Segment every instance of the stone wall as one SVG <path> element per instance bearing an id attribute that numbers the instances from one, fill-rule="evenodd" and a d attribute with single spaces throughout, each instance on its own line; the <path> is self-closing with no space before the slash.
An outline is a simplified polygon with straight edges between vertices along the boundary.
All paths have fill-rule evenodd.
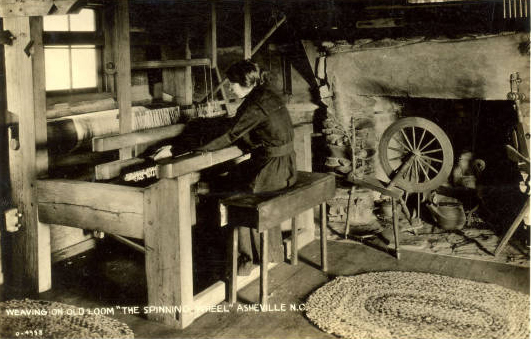
<path id="1" fill-rule="evenodd" d="M 529 94 L 529 34 L 515 33 L 492 36 L 478 36 L 459 39 L 446 39 L 428 40 L 421 38 L 398 40 L 385 39 L 380 41 L 360 40 L 353 44 L 339 43 L 331 43 L 325 44 L 328 54 L 326 61 L 326 78 L 333 96 L 328 105 L 329 125 L 336 125 L 335 129 L 347 131 L 346 145 L 349 149 L 350 130 L 353 116 L 357 133 L 368 138 L 356 142 L 356 147 L 365 149 L 369 154 L 367 161 L 358 161 L 359 172 L 375 175 L 380 179 L 386 179 L 379 166 L 375 152 L 381 134 L 390 123 L 403 113 L 402 99 L 412 97 L 423 98 L 458 99 L 506 100 L 506 96 L 510 89 L 509 80 L 510 73 L 519 72 L 522 79 L 519 91 Z M 529 97 L 521 104 L 524 115 L 529 117 Z M 335 135 L 327 139 L 332 149 L 336 148 L 338 139 Z M 334 162 L 327 159 L 327 166 Z"/>

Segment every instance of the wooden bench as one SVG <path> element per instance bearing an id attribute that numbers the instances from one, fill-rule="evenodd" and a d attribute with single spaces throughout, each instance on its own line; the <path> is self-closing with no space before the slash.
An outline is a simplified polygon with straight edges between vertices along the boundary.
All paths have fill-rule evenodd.
<path id="1" fill-rule="evenodd" d="M 279 226 L 283 221 L 292 219 L 291 264 L 297 265 L 297 215 L 320 204 L 321 220 L 320 224 L 321 238 L 321 263 L 323 271 L 327 272 L 326 243 L 326 200 L 332 198 L 335 193 L 335 178 L 329 174 L 298 171 L 298 182 L 292 187 L 280 191 L 257 194 L 236 195 L 223 200 L 222 204 L 227 208 L 228 224 L 233 227 L 232 246 L 231 272 L 229 284 L 229 301 L 232 303 L 236 302 L 237 294 L 237 285 L 238 233 L 238 227 L 247 227 L 257 230 L 260 235 L 260 302 L 264 305 L 268 303 L 268 289 L 268 230 Z"/>

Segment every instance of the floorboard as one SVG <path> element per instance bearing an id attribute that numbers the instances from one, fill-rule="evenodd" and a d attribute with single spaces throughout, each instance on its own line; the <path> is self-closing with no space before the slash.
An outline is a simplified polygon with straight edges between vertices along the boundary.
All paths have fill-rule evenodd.
<path id="1" fill-rule="evenodd" d="M 178 330 L 147 320 L 141 316 L 116 314 L 115 318 L 128 324 L 133 330 L 136 338 L 316 338 L 334 338 L 313 326 L 304 316 L 304 312 L 297 310 L 289 311 L 290 304 L 302 308 L 306 299 L 310 293 L 335 277 L 345 275 L 353 275 L 367 272 L 393 270 L 426 272 L 479 281 L 494 283 L 524 293 L 529 293 L 529 269 L 500 263 L 474 260 L 409 251 L 403 251 L 401 259 L 397 260 L 392 254 L 376 248 L 354 243 L 329 241 L 329 272 L 325 274 L 320 269 L 319 241 L 314 241 L 299 252 L 299 264 L 293 267 L 288 263 L 281 263 L 270 271 L 270 304 L 278 309 L 285 303 L 287 312 L 242 312 L 237 310 L 238 305 L 242 306 L 258 303 L 259 281 L 254 281 L 238 293 L 238 302 L 229 313 L 208 313 L 198 319 L 188 329 Z M 54 289 L 41 295 L 41 299 L 58 301 L 86 308 L 119 305 L 134 305 L 142 302 L 145 285 L 141 278 L 143 267 L 137 264 L 123 264 L 129 260 L 138 260 L 137 256 L 120 258 L 119 264 L 112 264 L 113 258 L 98 258 L 102 261 L 112 261 L 104 266 L 113 268 L 113 283 L 108 283 L 106 275 L 93 275 L 94 263 L 85 262 L 85 266 L 76 267 L 74 263 L 67 273 L 54 270 Z M 87 285 L 92 278 L 97 283 Z M 87 256 L 86 261 L 92 260 Z"/>

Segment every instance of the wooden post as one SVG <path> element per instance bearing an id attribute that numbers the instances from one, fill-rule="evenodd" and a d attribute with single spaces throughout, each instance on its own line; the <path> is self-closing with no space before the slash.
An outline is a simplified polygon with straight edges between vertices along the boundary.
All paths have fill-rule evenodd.
<path id="1" fill-rule="evenodd" d="M 231 244 L 231 251 L 230 256 L 231 254 L 230 263 L 230 273 L 228 289 L 228 297 L 229 303 L 234 304 L 237 300 L 237 284 L 238 254 L 239 256 L 238 249 L 238 227 L 231 224 L 232 229 Z"/>
<path id="2" fill-rule="evenodd" d="M 297 170 L 311 172 L 312 170 L 311 135 L 313 132 L 313 124 L 305 124 L 295 128 L 294 146 L 296 154 L 296 160 Z M 298 236 L 298 247 L 300 248 L 304 246 L 315 239 L 315 235 L 314 212 L 312 208 L 300 214 L 296 219 L 297 229 L 301 230 Z"/>
<path id="3" fill-rule="evenodd" d="M 106 7 L 104 11 L 102 16 L 103 18 L 102 23 L 104 35 L 105 44 L 103 47 L 103 61 L 102 65 L 104 81 L 104 91 L 112 93 L 116 92 L 115 91 L 115 80 L 113 74 L 108 74 L 106 70 L 107 70 L 106 65 L 111 62 L 114 64 L 113 49 L 113 39 L 114 25 L 113 12 Z"/>
<path id="4" fill-rule="evenodd" d="M 266 230 L 260 233 L 260 303 L 265 307 L 267 307 L 268 301 L 268 264 L 269 260 L 268 245 L 268 231 Z"/>
<path id="5" fill-rule="evenodd" d="M 298 247 L 297 242 L 298 238 L 297 221 L 298 217 L 296 216 L 292 218 L 291 222 L 292 222 L 291 243 L 291 264 L 293 265 L 297 265 L 298 263 Z"/>
<path id="6" fill-rule="evenodd" d="M 398 215 L 399 213 L 397 209 L 397 203 L 395 198 L 392 198 L 392 207 L 393 225 L 395 248 L 396 259 L 400 259 L 399 242 L 399 222 Z"/>
<path id="7" fill-rule="evenodd" d="M 251 44 L 252 46 L 251 31 L 251 0 L 245 0 L 244 5 L 244 42 L 243 46 L 244 54 L 244 59 L 250 59 L 252 56 L 252 49 Z"/>
<path id="8" fill-rule="evenodd" d="M 222 84 L 223 82 L 217 63 L 217 18 L 216 5 L 215 0 L 211 0 L 211 17 L 209 34 L 207 36 L 208 43 L 207 44 L 207 53 L 211 60 L 211 69 L 213 69 L 219 84 Z M 225 107 L 229 116 L 232 116 L 232 114 L 229 103 L 229 99 L 226 92 L 224 87 L 222 85 L 220 89 L 222 97 L 225 102 Z M 216 94 L 213 88 L 211 88 L 211 95 L 214 97 Z"/>
<path id="9" fill-rule="evenodd" d="M 210 2 L 211 7 L 211 11 L 210 30 L 209 38 L 210 46 L 210 50 L 211 68 L 217 68 L 217 19 L 216 4 L 214 0 Z"/>
<path id="10" fill-rule="evenodd" d="M 320 206 L 320 235 L 321 239 L 320 243 L 321 255 L 321 267 L 323 272 L 328 272 L 327 255 L 327 225 L 326 206 L 326 202 L 323 202 Z"/>
<path id="11" fill-rule="evenodd" d="M 38 221 L 37 187 L 36 182 L 38 176 L 47 174 L 48 161 L 46 146 L 47 141 L 44 51 L 42 40 L 42 17 L 4 18 L 4 29 L 10 31 L 16 38 L 11 46 L 6 45 L 5 50 L 7 109 L 18 116 L 19 140 L 20 148 L 10 150 L 10 174 L 12 194 L 12 202 L 22 215 L 20 219 L 22 226 L 19 231 L 11 235 L 10 274 L 6 279 L 8 286 L 12 287 L 15 294 L 21 293 L 27 297 L 51 288 L 51 280 L 50 231 L 48 225 L 40 225 Z"/>
<path id="12" fill-rule="evenodd" d="M 191 66 L 186 66 L 184 67 L 164 69 L 162 70 L 163 78 L 163 91 L 174 96 L 175 102 L 180 105 L 189 105 L 193 103 L 193 95 L 192 72 Z M 185 46 L 183 49 L 176 49 L 169 46 L 161 46 L 161 55 L 163 60 L 180 59 L 184 59 L 191 60 L 191 53 L 189 47 L 189 33 L 186 31 Z"/>
<path id="13" fill-rule="evenodd" d="M 184 100 L 183 104 L 188 105 L 193 104 L 193 91 L 192 74 L 192 70 L 191 66 L 186 66 L 184 73 Z M 185 59 L 190 60 L 191 58 L 191 53 L 189 41 L 190 41 L 190 35 L 187 27 L 186 34 L 185 55 Z"/>
<path id="14" fill-rule="evenodd" d="M 148 284 L 148 306 L 181 306 L 181 311 L 174 314 L 162 313 L 149 313 L 147 318 L 183 329 L 194 321 L 193 301 L 192 245 L 190 211 L 190 197 L 191 173 L 172 179 L 162 179 L 145 191 L 144 198 L 144 234 L 146 254 L 146 272 Z"/>
<path id="15" fill-rule="evenodd" d="M 116 60 L 116 87 L 119 112 L 119 129 L 120 133 L 128 133 L 133 131 L 133 116 L 131 106 L 131 70 L 130 49 L 129 0 L 116 1 L 114 16 L 115 20 L 115 37 L 113 45 L 115 49 L 114 53 Z M 133 157 L 133 147 L 120 148 L 120 159 L 127 159 Z"/>

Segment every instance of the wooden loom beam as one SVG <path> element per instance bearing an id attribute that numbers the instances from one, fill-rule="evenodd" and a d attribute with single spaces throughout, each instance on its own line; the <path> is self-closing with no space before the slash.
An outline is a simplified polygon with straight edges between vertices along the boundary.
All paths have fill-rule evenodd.
<path id="1" fill-rule="evenodd" d="M 143 192 L 141 188 L 100 183 L 95 183 L 63 179 L 50 179 L 37 181 L 38 195 L 39 218 L 43 222 L 91 230 L 95 230 L 140 239 L 144 238 L 143 227 Z"/>
<path id="2" fill-rule="evenodd" d="M 11 245 L 10 262 L 10 275 L 6 276 L 6 282 L 13 292 L 31 296 L 51 288 L 50 235 L 49 225 L 40 225 L 38 219 L 36 181 L 39 175 L 47 175 L 48 160 L 45 146 L 47 142 L 44 52 L 42 37 L 43 24 L 42 17 L 9 17 L 3 19 L 3 28 L 10 31 L 16 38 L 11 46 L 5 45 L 6 83 L 10 84 L 6 88 L 7 100 L 7 110 L 18 116 L 20 149 L 10 149 L 9 153 L 12 202 L 22 215 L 20 219 L 21 228 L 18 232 L 10 234 Z M 31 49 L 26 48 L 33 41 Z"/>
<path id="3" fill-rule="evenodd" d="M 170 158 L 162 160 L 158 166 L 157 176 L 161 178 L 175 178 L 192 172 L 196 172 L 223 162 L 225 162 L 239 157 L 245 154 L 237 147 L 234 146 L 211 152 L 207 152 L 203 154 L 193 154 L 181 157 L 175 160 Z"/>
<path id="4" fill-rule="evenodd" d="M 96 137 L 92 139 L 92 150 L 95 152 L 102 152 L 153 142 L 159 140 L 171 138 L 180 135 L 183 131 L 185 127 L 185 124 L 176 124 L 174 125 L 162 126 L 134 132 L 115 135 L 110 136 Z"/>
<path id="5" fill-rule="evenodd" d="M 131 67 L 135 70 L 138 69 L 150 69 L 173 68 L 189 67 L 198 66 L 210 66 L 211 62 L 209 58 L 200 58 L 196 59 L 185 59 L 167 60 L 145 61 L 141 61 L 133 62 Z"/>

